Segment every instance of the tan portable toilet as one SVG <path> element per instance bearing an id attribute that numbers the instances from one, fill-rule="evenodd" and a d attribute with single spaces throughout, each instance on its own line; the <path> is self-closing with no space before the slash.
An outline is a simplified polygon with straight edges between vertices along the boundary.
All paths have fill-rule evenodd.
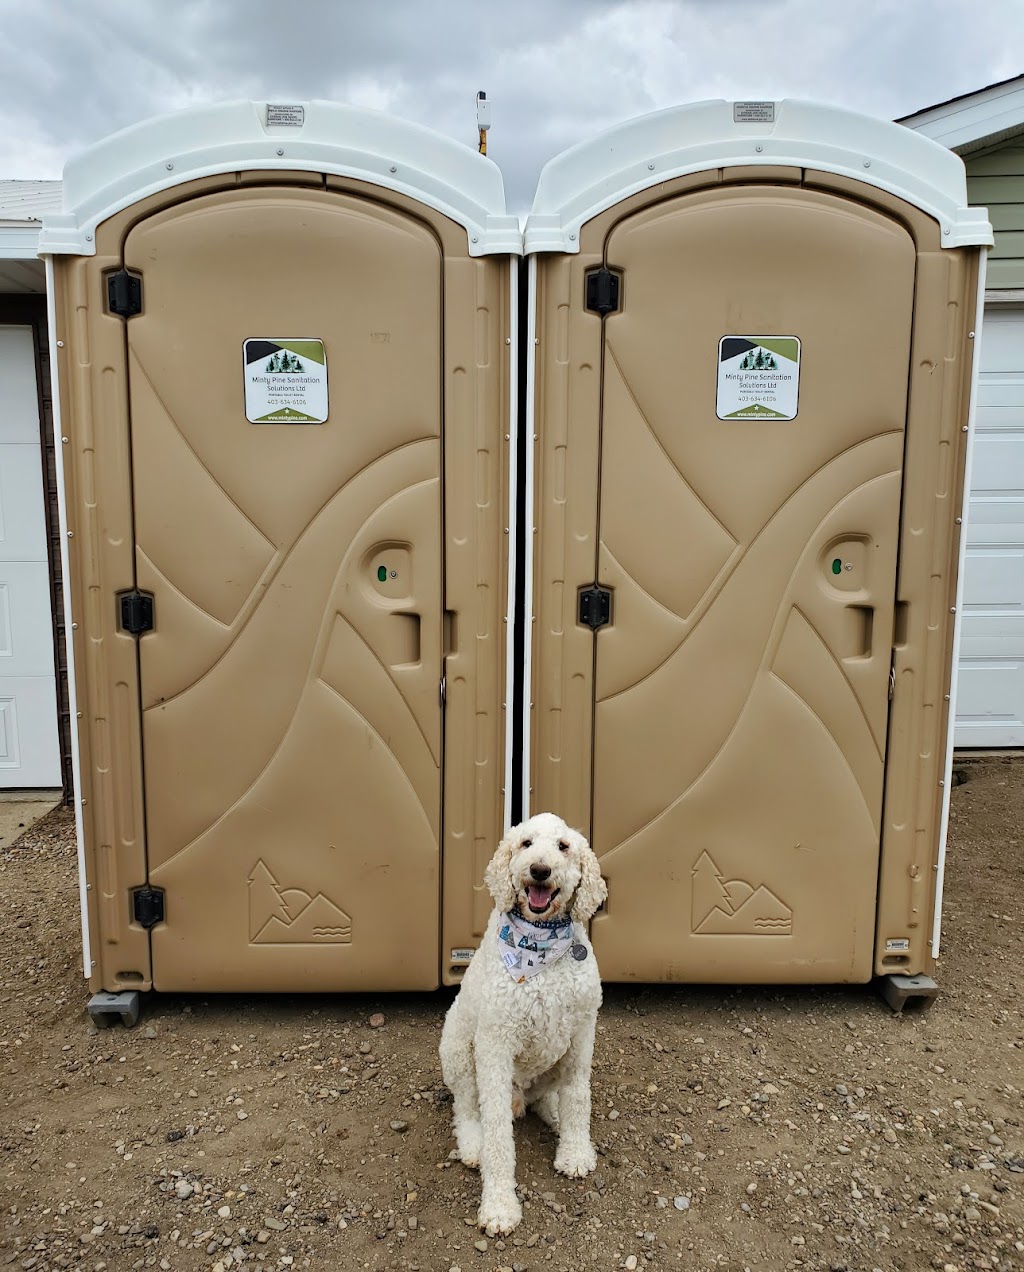
<path id="1" fill-rule="evenodd" d="M 533 283 L 529 504 L 535 517 L 527 775 L 529 807 L 555 809 L 589 833 L 609 884 L 609 902 L 592 926 L 602 976 L 611 981 L 862 982 L 881 974 L 930 974 L 936 956 L 949 784 L 962 499 L 988 224 L 983 210 L 967 208 L 964 168 L 957 156 L 898 126 L 810 103 L 712 101 L 639 118 L 558 156 L 545 167 L 524 236 Z M 933 992 L 932 983 L 900 981 L 901 992 Z"/>
<path id="2" fill-rule="evenodd" d="M 133 990 L 313 991 L 426 989 L 458 974 L 483 920 L 480 875 L 506 818 L 507 504 L 518 219 L 506 215 L 499 170 L 471 149 L 413 124 L 331 103 L 240 102 L 197 109 L 138 125 L 93 147 L 64 170 L 64 212 L 47 220 L 40 248 L 47 255 L 63 456 L 65 541 L 77 723 L 76 767 L 86 968 L 97 1014 L 133 1014 Z"/>

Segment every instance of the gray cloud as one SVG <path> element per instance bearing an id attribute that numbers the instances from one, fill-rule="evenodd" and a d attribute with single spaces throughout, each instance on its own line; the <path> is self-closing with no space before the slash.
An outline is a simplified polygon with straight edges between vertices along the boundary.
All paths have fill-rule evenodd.
<path id="1" fill-rule="evenodd" d="M 862 0 L 855 6 L 800 0 L 531 0 L 490 8 L 467 0 L 309 0 L 298 6 L 266 0 L 95 0 L 87 6 L 72 0 L 0 0 L 0 15 L 7 38 L 0 52 L 0 176 L 57 177 L 65 158 L 91 142 L 147 116 L 202 102 L 249 96 L 285 100 L 325 97 L 392 111 L 474 144 L 474 92 L 485 88 L 494 105 L 491 154 L 502 168 L 511 207 L 527 205 L 542 162 L 564 147 L 626 117 L 677 103 L 712 97 L 813 97 L 892 118 L 1016 74 L 1024 67 L 1024 31 L 1018 0 Z"/>

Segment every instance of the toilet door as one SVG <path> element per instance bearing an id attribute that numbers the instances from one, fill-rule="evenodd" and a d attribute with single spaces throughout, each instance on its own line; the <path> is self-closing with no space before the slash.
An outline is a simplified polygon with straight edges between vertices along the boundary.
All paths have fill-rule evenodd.
<path id="1" fill-rule="evenodd" d="M 914 241 L 899 223 L 850 199 L 798 187 L 735 185 L 681 195 L 626 217 L 606 237 L 604 265 L 620 280 L 619 308 L 604 320 L 597 581 L 611 592 L 611 622 L 596 631 L 592 835 L 611 893 L 592 929 L 602 974 L 616 980 L 756 981 L 863 980 L 871 976 L 888 709 L 915 259 Z"/>
<path id="2" fill-rule="evenodd" d="M 153 983 L 160 990 L 335 990 L 428 988 L 437 984 L 441 767 L 442 571 L 441 253 L 433 234 L 414 218 L 372 201 L 320 187 L 252 186 L 183 201 L 140 221 L 126 236 L 123 265 L 141 285 L 141 311 L 126 320 L 137 591 L 152 602 L 152 627 L 139 635 L 140 702 L 143 742 L 148 884 L 162 891 L 163 918 L 152 930 Z"/>

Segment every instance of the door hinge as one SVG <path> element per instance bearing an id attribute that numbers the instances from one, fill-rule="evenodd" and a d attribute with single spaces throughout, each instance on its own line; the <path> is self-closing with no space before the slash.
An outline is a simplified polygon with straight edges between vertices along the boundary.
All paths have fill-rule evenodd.
<path id="1" fill-rule="evenodd" d="M 108 308 L 111 313 L 126 319 L 136 315 L 142 311 L 142 280 L 140 276 L 132 274 L 123 269 L 108 276 L 107 283 Z"/>
<path id="2" fill-rule="evenodd" d="M 621 275 L 603 266 L 586 274 L 586 308 L 603 316 L 616 311 L 620 308 L 620 297 Z"/>
<path id="3" fill-rule="evenodd" d="M 596 584 L 580 589 L 578 595 L 578 622 L 582 625 L 588 626 L 595 631 L 611 622 L 612 591 Z"/>
<path id="4" fill-rule="evenodd" d="M 132 891 L 132 900 L 134 921 L 148 930 L 165 920 L 165 895 L 162 889 L 150 887 L 148 884 Z"/>
<path id="5" fill-rule="evenodd" d="M 893 700 L 895 687 L 896 677 L 894 661 L 890 666 L 888 685 L 888 697 L 891 702 Z"/>
<path id="6" fill-rule="evenodd" d="M 442 707 L 446 702 L 446 674 L 442 672 L 439 689 L 439 700 Z"/>
<path id="7" fill-rule="evenodd" d="M 154 599 L 152 595 L 138 590 L 118 594 L 120 623 L 121 629 L 135 636 L 154 629 Z"/>

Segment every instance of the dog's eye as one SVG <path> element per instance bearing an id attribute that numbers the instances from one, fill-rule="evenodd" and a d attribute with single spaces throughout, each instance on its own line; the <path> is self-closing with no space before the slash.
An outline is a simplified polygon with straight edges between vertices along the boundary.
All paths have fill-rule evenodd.
<path id="1" fill-rule="evenodd" d="M 525 849 L 532 847 L 532 839 L 524 839 L 521 844 L 521 848 Z"/>
<path id="2" fill-rule="evenodd" d="M 559 841 L 559 848 L 563 853 L 569 851 L 570 845 L 567 841 Z"/>

